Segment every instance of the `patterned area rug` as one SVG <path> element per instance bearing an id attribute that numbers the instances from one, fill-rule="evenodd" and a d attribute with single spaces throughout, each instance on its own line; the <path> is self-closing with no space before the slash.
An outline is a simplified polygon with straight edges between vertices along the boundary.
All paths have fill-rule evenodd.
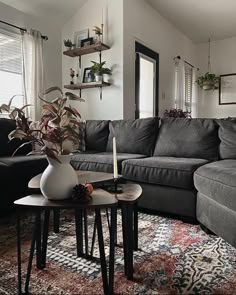
<path id="1" fill-rule="evenodd" d="M 115 284 L 114 288 L 115 294 L 236 294 L 236 249 L 218 237 L 205 234 L 199 226 L 187 224 L 177 220 L 139 213 L 139 251 L 134 252 L 134 281 L 128 281 L 124 275 L 124 265 L 122 247 L 116 247 L 115 270 Z M 88 261 L 83 258 L 76 258 L 76 242 L 74 232 L 74 221 L 70 212 L 62 216 L 60 234 L 50 233 L 48 247 L 47 264 L 45 270 L 37 270 L 34 262 L 30 284 L 30 294 L 103 294 L 102 283 L 100 268 L 100 264 L 94 261 Z M 14 218 L 0 221 L 0 294 L 12 295 L 17 293 L 16 236 Z M 32 218 L 28 216 L 24 219 L 23 246 L 23 268 L 25 271 L 28 257 L 32 226 Z M 103 220 L 106 250 L 109 250 L 107 221 L 104 214 Z M 122 242 L 120 213 L 118 219 L 118 244 Z M 93 222 L 92 213 L 89 217 L 89 233 L 92 234 Z M 98 256 L 98 247 L 96 243 L 94 256 Z"/>

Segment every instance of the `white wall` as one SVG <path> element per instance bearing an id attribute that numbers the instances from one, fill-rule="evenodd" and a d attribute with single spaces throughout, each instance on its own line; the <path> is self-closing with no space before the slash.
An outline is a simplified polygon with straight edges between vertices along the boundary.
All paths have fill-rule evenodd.
<path id="1" fill-rule="evenodd" d="M 195 65 L 196 63 L 196 55 L 195 46 L 193 42 L 175 28 L 175 27 L 159 14 L 143 0 L 125 0 L 124 3 L 124 118 L 134 118 L 135 106 L 135 88 L 134 84 L 135 60 L 135 50 L 134 46 L 136 40 L 150 48 L 158 53 L 160 62 L 159 71 L 159 115 L 162 116 L 165 109 L 168 109 L 174 106 L 174 65 L 173 58 L 178 55 L 189 62 Z"/>
<path id="2" fill-rule="evenodd" d="M 87 101 L 84 103 L 75 103 L 82 116 L 83 119 L 119 119 L 123 118 L 123 36 L 123 0 L 88 0 L 75 14 L 63 27 L 62 32 L 62 40 L 69 38 L 73 40 L 74 36 L 74 32 L 89 28 L 90 30 L 90 36 L 94 36 L 94 32 L 92 30 L 94 25 L 100 25 L 102 21 L 102 8 L 104 12 L 104 20 L 105 28 L 104 40 L 112 49 L 102 52 L 102 60 L 107 62 L 107 66 L 113 68 L 112 82 L 112 86 L 103 88 L 103 97 L 101 101 L 99 98 L 99 89 L 87 89 L 82 91 L 82 97 Z M 77 69 L 77 59 L 62 55 L 62 75 L 63 85 L 69 84 L 70 80 L 69 71 L 70 68 Z M 99 61 L 97 52 L 96 54 L 87 55 L 82 57 L 82 66 L 83 68 L 91 66 L 90 60 Z"/>
<path id="3" fill-rule="evenodd" d="M 43 16 L 39 16 L 38 18 L 31 16 L 4 4 L 0 2 L 0 19 L 7 22 L 14 24 L 21 27 L 28 28 L 32 28 L 41 31 L 42 35 L 47 35 L 49 39 L 48 41 L 44 42 L 44 51 L 45 69 L 46 87 L 49 87 L 55 85 L 61 86 L 61 32 L 59 28 L 52 25 L 50 21 L 44 19 Z M 7 29 L 12 30 L 11 27 L 4 25 L 0 23 L 0 27 Z M 16 31 L 19 32 L 19 30 Z"/>
<path id="4" fill-rule="evenodd" d="M 211 42 L 211 72 L 220 75 L 234 73 L 236 73 L 236 60 L 235 56 L 236 52 L 236 37 Z M 219 105 L 219 90 L 214 90 L 207 91 L 199 90 L 199 95 L 198 112 L 200 117 L 219 118 L 231 116 L 232 117 L 236 117 L 236 105 Z M 204 43 L 202 44 L 198 44 L 197 47 L 198 65 L 200 69 L 199 75 L 205 74 L 207 72 L 208 56 L 208 43 Z"/>

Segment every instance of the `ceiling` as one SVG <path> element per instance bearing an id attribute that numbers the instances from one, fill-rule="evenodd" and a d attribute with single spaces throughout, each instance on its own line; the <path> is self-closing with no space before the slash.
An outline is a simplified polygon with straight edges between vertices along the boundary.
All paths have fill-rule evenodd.
<path id="1" fill-rule="evenodd" d="M 213 40 L 223 39 L 236 36 L 236 0 L 145 0 L 163 16 L 188 37 L 196 43 L 205 42 L 210 38 Z"/>
<path id="2" fill-rule="evenodd" d="M 236 35 L 236 0 L 145 0 L 163 16 L 167 19 L 176 27 L 193 41 L 196 43 L 207 42 L 209 37 L 213 40 L 228 38 Z M 88 0 L 0 0 L 0 2 L 13 7 L 23 12 L 30 14 L 34 16 L 38 16 L 50 19 L 54 22 L 61 23 L 65 22 Z"/>
<path id="3" fill-rule="evenodd" d="M 0 0 L 0 2 L 13 7 L 23 12 L 34 16 L 38 16 L 50 19 L 51 17 L 53 20 L 57 19 L 61 22 L 68 20 L 68 18 L 72 17 L 73 15 L 87 0 Z"/>

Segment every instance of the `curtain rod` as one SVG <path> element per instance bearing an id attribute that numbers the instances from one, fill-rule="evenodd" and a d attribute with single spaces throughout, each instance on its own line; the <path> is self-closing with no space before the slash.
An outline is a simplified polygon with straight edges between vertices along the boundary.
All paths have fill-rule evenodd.
<path id="1" fill-rule="evenodd" d="M 183 60 L 185 63 L 194 68 L 194 66 L 185 60 Z M 177 59 L 175 58 L 180 59 L 181 59 L 181 56 L 177 56 L 173 59 Z M 199 68 L 196 69 L 199 70 Z"/>
<path id="2" fill-rule="evenodd" d="M 9 23 L 4 21 L 0 20 L 0 22 L 7 25 L 15 28 L 25 32 L 28 31 L 26 29 L 15 25 Z M 48 36 L 41 36 L 42 39 L 47 40 L 48 40 Z"/>

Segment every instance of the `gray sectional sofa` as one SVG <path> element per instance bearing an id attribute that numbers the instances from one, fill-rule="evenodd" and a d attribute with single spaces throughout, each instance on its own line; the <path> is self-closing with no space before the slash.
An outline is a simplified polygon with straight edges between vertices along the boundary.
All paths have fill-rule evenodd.
<path id="1" fill-rule="evenodd" d="M 111 172 L 113 171 L 112 152 L 112 137 L 116 137 L 117 144 L 119 172 L 127 182 L 138 182 L 142 187 L 143 193 L 139 201 L 139 207 L 154 210 L 159 212 L 178 215 L 197 219 L 201 223 L 236 247 L 236 120 L 228 119 L 217 120 L 211 119 L 177 119 L 173 118 L 163 119 L 159 123 L 157 118 L 148 118 L 150 119 L 108 121 L 88 121 L 86 125 L 86 136 L 87 150 L 73 156 L 72 163 L 75 169 Z M 100 139 L 100 145 L 96 144 Z"/>
<path id="2" fill-rule="evenodd" d="M 142 208 L 151 209 L 159 212 L 178 215 L 197 219 L 201 223 L 236 247 L 236 120 L 226 119 L 219 120 L 209 119 L 178 119 L 172 118 L 159 120 L 158 118 L 146 118 L 148 119 L 107 121 L 103 120 L 86 121 L 85 132 L 81 139 L 85 141 L 86 150 L 74 154 L 71 163 L 76 170 L 86 170 L 108 172 L 113 173 L 112 137 L 116 137 L 118 157 L 118 166 L 119 172 L 127 182 L 137 182 L 142 186 L 143 192 L 138 204 Z M 9 170 L 15 175 L 11 183 L 16 183 L 14 193 L 9 197 L 1 192 L 3 200 L 7 199 L 6 205 L 26 193 L 27 181 L 33 176 L 42 171 L 46 165 L 45 158 L 37 158 L 27 161 L 25 156 L 20 155 L 17 159 L 6 157 L 0 158 L 0 173 L 3 191 Z"/>

